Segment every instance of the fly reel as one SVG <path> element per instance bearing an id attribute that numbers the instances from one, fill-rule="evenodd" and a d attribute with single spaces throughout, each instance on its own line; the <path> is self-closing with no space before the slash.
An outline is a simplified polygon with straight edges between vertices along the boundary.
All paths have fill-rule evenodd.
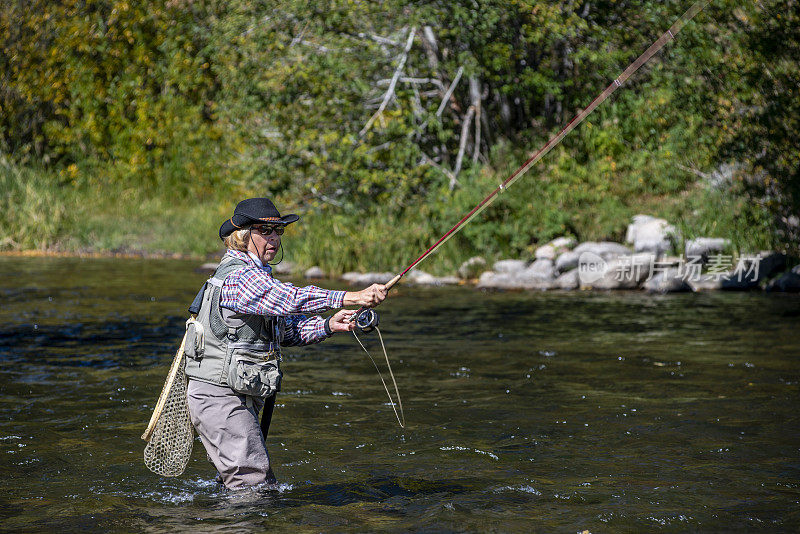
<path id="1" fill-rule="evenodd" d="M 379 324 L 379 318 L 377 312 L 373 309 L 369 308 L 365 308 L 358 313 L 355 318 L 355 327 L 360 333 L 367 334 L 373 331 Z"/>

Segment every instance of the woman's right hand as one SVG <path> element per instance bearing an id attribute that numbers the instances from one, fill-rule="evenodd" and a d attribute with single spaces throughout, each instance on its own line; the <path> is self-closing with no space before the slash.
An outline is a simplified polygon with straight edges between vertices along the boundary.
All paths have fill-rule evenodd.
<path id="1" fill-rule="evenodd" d="M 360 291 L 354 292 L 345 292 L 343 306 L 353 306 L 374 307 L 381 303 L 387 296 L 387 290 L 384 284 L 374 284 Z"/>

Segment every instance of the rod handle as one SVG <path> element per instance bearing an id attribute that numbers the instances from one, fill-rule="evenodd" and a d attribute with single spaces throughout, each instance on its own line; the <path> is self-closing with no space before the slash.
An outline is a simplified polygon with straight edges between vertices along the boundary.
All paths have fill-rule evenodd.
<path id="1" fill-rule="evenodd" d="M 393 278 L 387 283 L 385 285 L 387 291 L 391 289 L 402 277 L 402 273 L 397 275 Z"/>

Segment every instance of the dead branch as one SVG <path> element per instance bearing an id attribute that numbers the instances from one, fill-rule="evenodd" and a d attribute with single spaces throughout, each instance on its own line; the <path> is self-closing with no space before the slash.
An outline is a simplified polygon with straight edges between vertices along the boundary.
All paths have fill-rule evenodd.
<path id="1" fill-rule="evenodd" d="M 338 49 L 332 49 L 324 46 L 301 38 L 297 42 L 303 45 L 314 48 L 321 52 L 326 53 L 336 51 L 349 52 L 353 50 L 348 48 Z M 292 43 L 294 45 L 294 39 Z"/>
<path id="2" fill-rule="evenodd" d="M 463 66 L 460 66 L 453 81 L 445 94 L 439 107 L 436 112 L 436 116 L 440 117 L 444 109 L 452 95 L 463 73 Z"/>
<path id="3" fill-rule="evenodd" d="M 675 165 L 682 170 L 693 173 L 694 174 L 702 179 L 707 180 L 711 180 L 711 175 L 707 173 L 703 172 L 698 169 L 680 164 Z"/>
<path id="4" fill-rule="evenodd" d="M 480 116 L 482 124 L 482 136 L 486 149 L 486 154 L 488 154 L 491 148 L 489 148 L 492 144 L 492 132 L 490 128 L 488 119 L 486 114 L 481 114 Z M 488 99 L 490 93 L 488 84 L 484 85 L 484 90 L 481 96 L 481 102 Z"/>
<path id="5" fill-rule="evenodd" d="M 308 27 L 309 23 L 307 22 L 303 28 L 292 40 L 289 45 L 290 49 L 292 47 L 298 43 L 302 42 L 303 38 Z"/>
<path id="6" fill-rule="evenodd" d="M 370 154 L 390 147 L 396 141 L 389 141 L 370 148 L 365 153 Z"/>
<path id="7" fill-rule="evenodd" d="M 469 80 L 470 95 L 472 106 L 475 110 L 475 122 L 474 145 L 472 157 L 472 162 L 477 162 L 480 154 L 481 132 L 481 99 L 480 82 L 476 76 L 471 76 Z"/>
<path id="8" fill-rule="evenodd" d="M 416 84 L 413 84 L 412 87 L 414 95 L 413 106 L 413 112 L 414 118 L 418 121 L 422 113 L 422 106 L 421 102 L 420 93 Z"/>
<path id="9" fill-rule="evenodd" d="M 358 134 L 363 137 L 377 119 L 381 117 L 389 101 L 393 97 L 397 80 L 399 79 L 408 57 L 409 52 L 413 43 L 416 28 L 412 27 L 409 31 L 407 40 L 402 54 L 389 86 L 385 94 L 383 101 L 378 109 Z"/>
<path id="10" fill-rule="evenodd" d="M 467 143 L 469 134 L 469 128 L 472 120 L 475 114 L 475 107 L 471 105 L 468 110 L 463 120 L 459 144 L 459 151 L 457 155 L 453 173 L 456 177 L 460 172 Z M 454 183 L 451 180 L 451 185 L 450 190 L 452 191 L 454 187 Z"/>
<path id="11" fill-rule="evenodd" d="M 402 43 L 388 38 L 377 35 L 364 33 L 362 32 L 357 34 L 357 36 L 363 39 L 367 39 L 372 40 L 380 44 L 395 46 L 401 46 Z"/>
<path id="12" fill-rule="evenodd" d="M 326 203 L 328 203 L 337 207 L 342 208 L 345 206 L 342 203 L 332 198 L 327 196 L 320 192 L 318 190 L 315 186 L 311 186 L 311 191 L 314 197 Z"/>
<path id="13" fill-rule="evenodd" d="M 441 81 L 435 78 L 424 78 L 408 77 L 402 76 L 397 80 L 401 83 L 405 83 L 417 85 L 418 84 L 431 84 L 435 85 L 443 90 L 444 89 L 443 85 Z M 377 86 L 382 86 L 390 84 L 392 80 L 390 79 L 382 79 L 377 81 Z"/>
<path id="14" fill-rule="evenodd" d="M 422 158 L 419 165 L 429 164 L 447 176 L 450 181 L 450 191 L 454 188 L 456 184 L 460 185 L 455 175 L 451 171 L 439 164 L 435 162 L 432 158 L 428 157 L 425 153 L 422 153 Z"/>
<path id="15" fill-rule="evenodd" d="M 431 70 L 435 74 L 437 74 L 439 70 L 438 53 L 438 46 L 436 38 L 432 28 L 429 26 L 424 26 L 422 34 L 423 38 L 422 40 Z"/>

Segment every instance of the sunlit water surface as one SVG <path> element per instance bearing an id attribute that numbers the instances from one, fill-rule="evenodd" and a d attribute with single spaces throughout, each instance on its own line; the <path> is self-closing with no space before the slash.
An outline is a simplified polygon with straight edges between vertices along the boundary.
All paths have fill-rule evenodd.
<path id="1" fill-rule="evenodd" d="M 177 479 L 158 478 L 143 466 L 141 437 L 182 331 L 186 308 L 204 278 L 191 263 L 176 261 L 0 258 L 0 462 L 4 488 L 0 496 L 2 530 L 240 531 L 272 528 L 302 531 L 698 531 L 796 531 L 800 522 L 800 363 L 800 300 L 797 296 L 725 293 L 649 296 L 639 293 L 486 293 L 470 288 L 416 289 L 402 286 L 380 309 L 382 329 L 403 398 L 408 427 L 399 428 L 373 366 L 350 335 L 340 335 L 318 346 L 291 350 L 283 365 L 285 376 L 268 442 L 280 486 L 236 495 L 219 490 L 199 440 L 186 473 Z M 369 348 L 380 351 L 374 333 L 364 339 Z"/>

